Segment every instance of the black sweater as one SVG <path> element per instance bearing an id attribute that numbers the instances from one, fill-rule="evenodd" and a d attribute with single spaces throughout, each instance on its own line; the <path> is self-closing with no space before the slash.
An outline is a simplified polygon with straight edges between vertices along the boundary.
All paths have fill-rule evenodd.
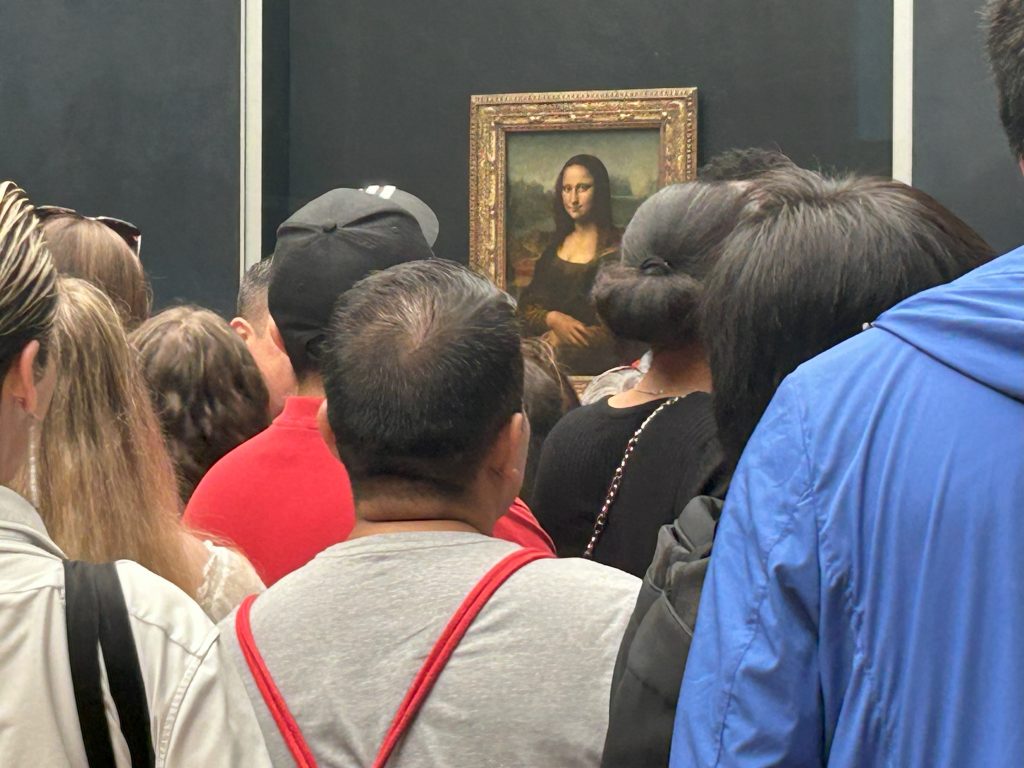
<path id="1" fill-rule="evenodd" d="M 651 562 L 661 525 L 672 523 L 685 505 L 696 495 L 723 496 L 728 479 L 716 435 L 710 394 L 692 393 L 660 412 L 644 431 L 626 467 L 619 494 L 610 511 L 606 527 L 595 549 L 594 560 L 643 577 Z M 634 432 L 664 399 L 626 408 L 612 408 L 606 399 L 571 411 L 554 427 L 544 444 L 534 490 L 532 510 L 554 541 L 559 556 L 580 556 L 584 552 L 614 473 Z"/>

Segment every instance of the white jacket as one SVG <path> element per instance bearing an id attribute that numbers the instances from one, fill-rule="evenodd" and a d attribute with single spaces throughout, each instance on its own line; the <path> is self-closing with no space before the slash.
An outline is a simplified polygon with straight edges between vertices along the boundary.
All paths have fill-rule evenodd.
<path id="1" fill-rule="evenodd" d="M 87 766 L 70 676 L 66 634 L 62 553 L 47 534 L 40 517 L 28 502 L 9 489 L 0 486 L 0 766 Z M 223 659 L 219 634 L 199 607 L 177 588 L 134 563 L 123 560 L 117 564 L 147 693 L 156 766 L 237 766 L 256 767 L 271 765 L 249 699 L 232 665 Z M 129 752 L 119 730 L 114 703 L 107 697 L 107 713 L 118 766 L 130 766 Z"/>

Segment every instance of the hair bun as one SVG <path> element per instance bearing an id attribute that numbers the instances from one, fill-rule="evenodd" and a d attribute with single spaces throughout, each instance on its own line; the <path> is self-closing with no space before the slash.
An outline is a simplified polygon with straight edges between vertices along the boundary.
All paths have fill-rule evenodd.
<path id="1" fill-rule="evenodd" d="M 661 257 L 657 256 L 653 256 L 645 259 L 639 266 L 640 273 L 644 275 L 665 275 L 670 274 L 673 270 L 671 264 Z"/>

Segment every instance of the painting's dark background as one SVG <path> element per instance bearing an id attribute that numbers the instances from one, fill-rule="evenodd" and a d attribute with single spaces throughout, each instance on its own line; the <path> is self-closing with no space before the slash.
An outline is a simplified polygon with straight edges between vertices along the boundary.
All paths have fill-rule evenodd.
<path id="1" fill-rule="evenodd" d="M 473 93 L 695 86 L 700 87 L 700 160 L 730 146 L 777 144 L 802 164 L 877 172 L 890 170 L 892 0 L 586 0 L 496 2 L 329 0 L 264 0 L 264 248 L 269 253 L 276 225 L 300 204 L 333 186 L 388 180 L 424 196 L 442 219 L 438 253 L 461 261 L 467 258 L 468 102 Z M 38 200 L 131 219 L 144 230 L 143 256 L 159 304 L 185 299 L 229 311 L 237 286 L 239 238 L 239 8 L 234 4 L 146 0 L 39 0 L 6 4 L 0 42 L 0 177 L 16 179 Z M 1024 240 L 1024 188 L 997 125 L 993 92 L 984 65 L 978 13 L 982 0 L 924 0 L 916 3 L 914 182 L 938 196 L 1002 249 Z"/>
<path id="2" fill-rule="evenodd" d="M 187 0 L 34 0 L 5 3 L 0 32 L 0 178 L 17 180 L 35 202 L 68 205 L 88 215 L 107 215 L 132 221 L 143 231 L 142 257 L 158 305 L 183 299 L 227 311 L 234 303 L 239 267 L 239 227 L 240 13 L 235 4 Z"/>

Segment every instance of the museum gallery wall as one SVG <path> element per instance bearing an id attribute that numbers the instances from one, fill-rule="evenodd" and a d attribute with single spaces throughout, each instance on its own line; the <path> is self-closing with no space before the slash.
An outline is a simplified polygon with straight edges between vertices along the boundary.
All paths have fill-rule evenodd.
<path id="1" fill-rule="evenodd" d="M 625 3 L 615 0 L 552 3 L 533 0 L 505 3 L 483 0 L 470 6 L 452 0 L 430 3 L 309 0 L 287 4 L 277 0 L 269 6 L 279 23 L 265 26 L 265 57 L 288 62 L 288 72 L 270 76 L 264 104 L 272 128 L 265 136 L 265 156 L 288 154 L 287 174 L 279 166 L 266 184 L 267 218 L 278 220 L 327 188 L 387 182 L 417 193 L 435 210 L 442 224 L 436 253 L 458 261 L 469 262 L 469 114 L 472 95 L 697 87 L 699 94 L 697 162 L 731 146 L 779 146 L 798 162 L 835 168 L 888 173 L 891 160 L 892 3 L 870 0 L 848 3 L 795 0 L 755 3 L 742 0 Z"/>

